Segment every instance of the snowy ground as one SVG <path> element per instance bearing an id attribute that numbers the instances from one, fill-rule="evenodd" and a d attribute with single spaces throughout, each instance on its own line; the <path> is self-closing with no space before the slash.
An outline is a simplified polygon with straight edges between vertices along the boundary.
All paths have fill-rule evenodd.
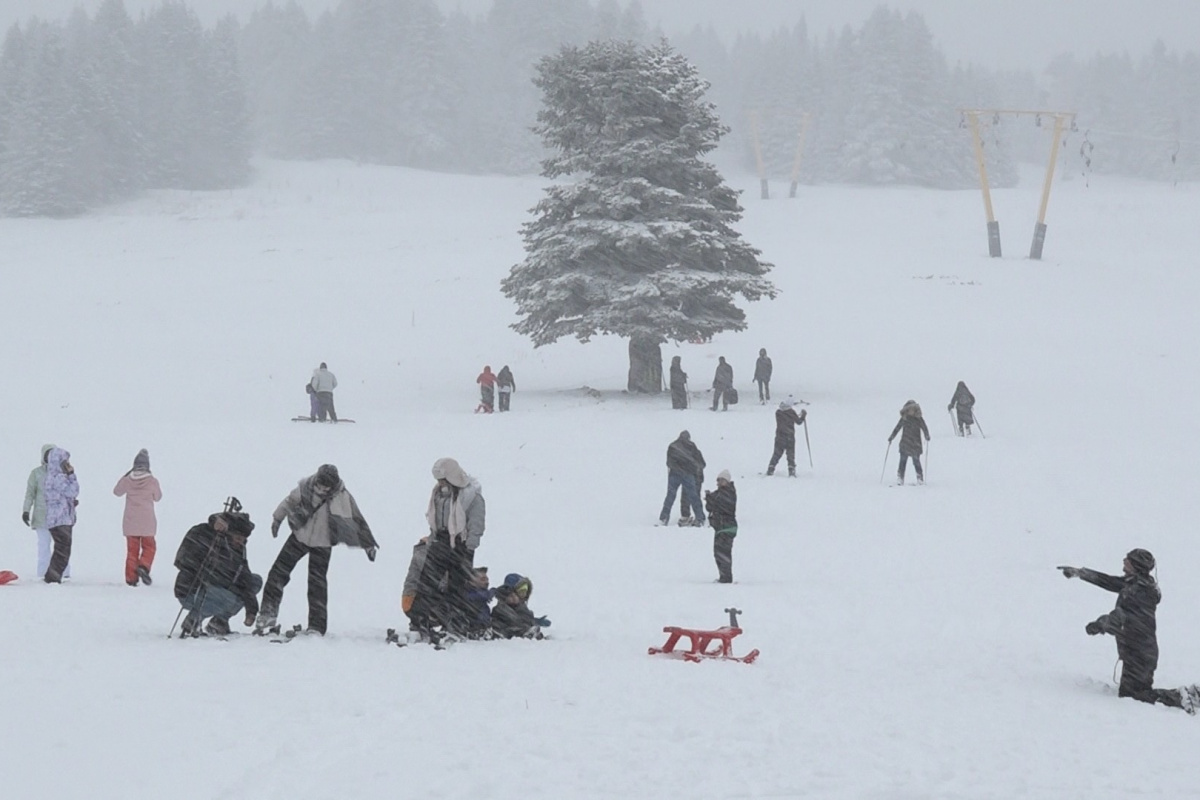
<path id="1" fill-rule="evenodd" d="M 1099 179 L 1056 185 L 1044 262 L 1026 261 L 1041 182 L 995 194 L 1008 257 L 989 260 L 978 193 L 804 186 L 797 199 L 758 200 L 755 180 L 746 178 L 744 234 L 774 263 L 779 299 L 749 306 L 750 331 L 676 349 L 697 390 L 709 385 L 718 354 L 730 359 L 744 402 L 728 413 L 670 411 L 669 400 L 625 397 L 625 343 L 614 338 L 535 349 L 505 327 L 515 318 L 497 282 L 522 255 L 517 229 L 541 191 L 539 179 L 466 178 L 346 164 L 264 164 L 251 188 L 222 194 L 164 193 L 72 221 L 0 220 L 7 391 L 0 476 L 10 501 L 0 563 L 24 578 L 0 590 L 0 692 L 10 731 L 0 752 L 5 797 L 106 798 L 1018 798 L 1184 797 L 1193 794 L 1197 719 L 1115 698 L 1113 640 L 1085 637 L 1083 624 L 1111 607 L 1112 596 L 1055 572 L 1064 562 L 1117 572 L 1126 549 L 1148 547 L 1160 560 L 1160 686 L 1200 681 L 1194 471 L 1200 424 L 1188 405 L 1200 382 L 1196 316 L 1199 189 Z M 278 549 L 265 520 L 297 479 L 334 461 L 383 544 L 377 563 L 344 548 L 333 555 L 329 637 L 286 644 L 171 640 L 173 553 L 183 532 L 236 493 L 261 524 L 250 543 L 250 563 L 264 575 Z M 554 619 L 552 642 L 466 643 L 446 651 L 384 647 L 383 629 L 403 624 L 397 603 L 411 545 L 423 532 L 432 461 L 454 455 L 484 486 L 490 522 L 477 562 L 534 578 L 533 609 Z M 734 586 L 715 585 L 709 530 L 653 528 L 665 485 L 664 450 L 682 427 L 690 430 L 711 466 L 733 471 L 740 497 Z M 34 537 L 17 519 L 26 475 L 49 440 L 72 451 L 82 488 L 71 583 L 55 588 L 34 581 Z M 131 589 L 122 584 L 121 504 L 109 491 L 144 446 L 164 487 L 155 586 Z M 773 412 L 754 403 L 750 378 L 759 346 L 775 359 L 775 393 L 809 400 L 813 462 L 796 480 L 759 477 L 772 450 Z M 664 625 L 718 627 L 731 603 L 743 609 L 744 648 L 761 648 L 759 663 L 694 665 L 646 656 Z M 879 483 L 887 437 L 905 399 L 921 402 L 934 437 L 926 488 L 886 488 Z M 288 421 L 308 406 L 301 386 L 321 359 L 339 376 L 338 409 L 357 425 L 313 426 Z M 476 373 L 509 363 L 519 384 L 511 415 L 474 416 Z M 955 439 L 945 405 L 960 378 L 974 390 L 987 438 Z M 285 595 L 284 622 L 304 621 L 303 570 Z"/>

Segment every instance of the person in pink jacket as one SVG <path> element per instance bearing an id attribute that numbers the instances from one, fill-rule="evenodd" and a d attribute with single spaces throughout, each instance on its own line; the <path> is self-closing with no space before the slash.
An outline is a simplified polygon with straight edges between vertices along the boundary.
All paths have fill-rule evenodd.
<path id="1" fill-rule="evenodd" d="M 148 451 L 142 448 L 135 457 L 132 469 L 119 480 L 113 491 L 114 495 L 126 498 L 123 520 L 123 531 L 127 544 L 127 554 L 125 564 L 125 581 L 130 586 L 138 586 L 139 580 L 148 586 L 152 584 L 150 572 L 156 551 L 156 542 L 155 538 L 157 525 L 154 504 L 163 497 L 158 480 L 150 472 Z"/>

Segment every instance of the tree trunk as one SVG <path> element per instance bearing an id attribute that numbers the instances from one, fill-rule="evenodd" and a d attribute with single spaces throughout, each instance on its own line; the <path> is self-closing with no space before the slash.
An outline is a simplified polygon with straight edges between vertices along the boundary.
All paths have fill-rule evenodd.
<path id="1" fill-rule="evenodd" d="M 630 339 L 629 348 L 630 364 L 628 378 L 628 391 L 640 393 L 660 393 L 663 389 L 663 373 L 661 347 L 659 342 L 653 339 L 635 337 Z"/>

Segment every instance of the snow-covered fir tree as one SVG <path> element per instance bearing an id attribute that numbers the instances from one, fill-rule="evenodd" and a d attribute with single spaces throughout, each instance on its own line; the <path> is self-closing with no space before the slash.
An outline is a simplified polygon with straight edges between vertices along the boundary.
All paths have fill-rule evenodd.
<path id="1" fill-rule="evenodd" d="M 570 334 L 585 342 L 597 334 L 613 334 L 630 339 L 630 391 L 660 392 L 662 385 L 661 343 L 699 338 L 746 327 L 744 312 L 734 302 L 737 295 L 751 301 L 777 294 L 765 275 L 771 268 L 734 228 L 742 213 L 736 195 L 706 158 L 727 131 L 704 96 L 708 86 L 692 65 L 665 42 L 645 47 L 632 42 L 606 41 L 566 48 L 539 61 L 535 83 L 544 95 L 536 131 L 551 154 L 543 163 L 542 175 L 571 181 L 550 186 L 522 230 L 527 256 L 502 283 L 504 293 L 515 301 L 522 320 L 512 327 L 540 346 Z"/>

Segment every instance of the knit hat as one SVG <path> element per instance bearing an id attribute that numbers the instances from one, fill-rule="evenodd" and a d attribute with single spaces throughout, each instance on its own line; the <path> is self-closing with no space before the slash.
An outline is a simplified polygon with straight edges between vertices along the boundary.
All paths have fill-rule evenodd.
<path id="1" fill-rule="evenodd" d="M 1148 574 L 1155 569 L 1156 563 L 1152 554 L 1147 550 L 1139 548 L 1135 548 L 1127 553 L 1126 557 L 1135 571 L 1141 574 Z"/>
<path id="2" fill-rule="evenodd" d="M 323 464 L 317 470 L 315 482 L 328 487 L 335 487 L 340 481 L 339 473 L 335 465 L 329 464 Z"/>
<path id="3" fill-rule="evenodd" d="M 150 465 L 148 451 L 143 448 L 136 454 L 133 464 L 133 470 L 137 471 L 150 472 Z"/>
<path id="4" fill-rule="evenodd" d="M 789 397 L 781 402 L 779 406 L 781 410 L 786 410 L 790 409 L 794 407 L 794 402 L 790 395 Z"/>
<path id="5" fill-rule="evenodd" d="M 447 457 L 438 459 L 433 465 L 432 474 L 436 481 L 444 479 L 457 488 L 465 488 L 469 481 L 468 476 L 455 459 Z"/>
<path id="6" fill-rule="evenodd" d="M 717 480 L 720 481 L 724 480 L 724 481 L 732 483 L 732 478 L 731 474 L 729 470 L 726 469 L 719 472 L 717 476 Z"/>
<path id="7" fill-rule="evenodd" d="M 250 519 L 248 514 L 241 512 L 230 512 L 225 514 L 226 521 L 228 525 L 228 531 L 233 534 L 249 537 L 254 529 L 255 525 Z"/>

